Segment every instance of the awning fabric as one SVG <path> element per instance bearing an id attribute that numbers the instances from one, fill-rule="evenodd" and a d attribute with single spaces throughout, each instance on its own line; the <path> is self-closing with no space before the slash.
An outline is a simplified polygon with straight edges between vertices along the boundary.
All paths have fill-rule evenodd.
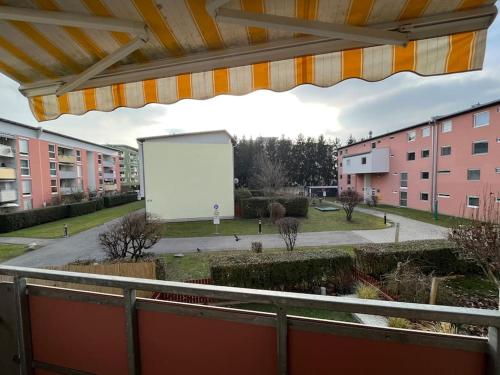
<path id="1" fill-rule="evenodd" d="M 424 76 L 468 71 L 482 68 L 485 51 L 487 28 L 495 16 L 494 1 L 478 0 L 240 0 L 233 1 L 174 0 L 0 0 L 0 71 L 21 84 L 20 90 L 28 97 L 33 114 L 40 121 L 54 119 L 63 114 L 82 114 L 92 110 L 109 111 L 123 106 L 137 108 L 150 103 L 173 103 L 182 99 L 206 99 L 222 94 L 242 95 L 260 89 L 284 91 L 303 84 L 327 87 L 349 78 L 377 81 L 402 71 L 411 71 Z M 62 14 L 104 17 L 110 20 L 125 20 L 146 26 L 138 45 L 110 66 L 82 81 L 68 92 L 61 94 L 56 91 L 102 60 L 133 43 L 137 36 L 114 24 L 105 30 L 75 17 L 75 26 L 50 15 L 58 12 Z M 326 25 L 352 25 L 392 31 L 396 37 L 394 44 L 366 40 L 367 35 L 334 38 L 320 29 Z M 48 21 L 17 14 L 13 8 L 50 11 L 42 14 Z M 437 24 L 453 14 L 461 15 L 456 23 Z M 408 36 L 408 42 L 401 46 L 396 34 Z M 425 20 L 424 24 L 412 27 L 419 20 Z M 283 20 L 292 26 L 279 26 Z M 295 25 L 294 20 L 310 22 Z M 209 3 L 215 4 L 210 14 Z M 483 15 L 474 11 L 485 10 Z"/>

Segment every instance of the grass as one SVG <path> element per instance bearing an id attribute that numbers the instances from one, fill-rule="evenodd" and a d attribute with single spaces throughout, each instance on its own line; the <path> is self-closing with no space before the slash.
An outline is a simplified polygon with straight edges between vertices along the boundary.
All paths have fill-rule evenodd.
<path id="1" fill-rule="evenodd" d="M 23 253 L 27 251 L 28 247 L 26 245 L 8 244 L 1 244 L 0 242 L 0 263 L 23 254 Z"/>
<path id="2" fill-rule="evenodd" d="M 215 256 L 226 255 L 242 254 L 242 251 L 217 251 L 214 252 L 188 253 L 181 257 L 175 257 L 174 254 L 167 254 L 163 255 L 166 263 L 166 280 L 175 281 L 183 281 L 197 279 L 210 278 L 210 271 L 209 264 L 211 257 Z M 341 245 L 337 246 L 307 247 L 296 248 L 292 251 L 310 251 L 330 249 L 335 249 L 353 254 L 353 247 L 349 245 Z M 264 253 L 275 252 L 283 252 L 287 250 L 283 249 L 264 249 Z"/>
<path id="3" fill-rule="evenodd" d="M 144 207 L 144 201 L 138 201 L 123 205 L 94 212 L 94 213 L 56 221 L 22 229 L 15 231 L 1 234 L 0 236 L 15 237 L 42 238 L 58 238 L 63 236 L 63 228 L 64 224 L 68 224 L 68 231 L 69 235 L 73 235 L 100 225 L 117 218 Z"/>
<path id="4" fill-rule="evenodd" d="M 291 308 L 287 308 L 287 314 L 292 315 L 306 317 L 339 321 L 352 322 L 357 322 L 351 314 L 343 312 L 336 312 L 328 310 L 319 309 L 311 308 L 305 308 L 293 307 Z M 239 304 L 230 306 L 234 308 L 254 311 L 265 312 L 276 312 L 274 306 L 268 304 L 250 303 L 246 303 L 244 304 Z"/>
<path id="5" fill-rule="evenodd" d="M 310 206 L 308 217 L 300 219 L 301 223 L 300 232 L 341 231 L 368 229 L 381 229 L 385 227 L 382 219 L 365 213 L 355 212 L 351 222 L 345 221 L 345 214 L 342 210 L 333 212 L 321 212 Z M 168 223 L 164 224 L 164 237 L 191 237 L 210 236 L 214 234 L 215 228 L 212 221 L 197 221 L 193 222 L 188 222 Z M 222 220 L 219 226 L 218 231 L 220 235 L 249 235 L 258 233 L 258 219 L 235 219 L 233 220 Z M 278 233 L 277 226 L 272 224 L 267 220 L 263 220 L 262 231 L 263 234 L 273 234 Z M 324 203 L 325 206 L 330 203 Z"/>

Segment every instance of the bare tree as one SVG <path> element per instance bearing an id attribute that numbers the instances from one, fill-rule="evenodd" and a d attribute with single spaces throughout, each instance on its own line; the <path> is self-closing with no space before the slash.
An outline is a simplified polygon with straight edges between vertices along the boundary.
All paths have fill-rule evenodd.
<path id="1" fill-rule="evenodd" d="M 257 169 L 254 177 L 254 181 L 257 187 L 262 188 L 267 195 L 273 195 L 283 188 L 287 182 L 287 176 L 283 162 L 271 160 L 266 154 L 262 154 L 257 157 L 256 165 Z"/>
<path id="2" fill-rule="evenodd" d="M 339 199 L 346 214 L 346 220 L 351 222 L 353 212 L 355 207 L 364 199 L 357 191 L 350 189 L 341 192 Z"/>
<path id="3" fill-rule="evenodd" d="M 285 243 L 286 247 L 288 251 L 292 251 L 294 249 L 295 245 L 300 224 L 299 220 L 295 218 L 291 217 L 286 217 L 277 221 L 278 229 L 279 227 L 279 232 L 281 236 Z"/>
<path id="4" fill-rule="evenodd" d="M 132 213 L 121 218 L 119 222 L 113 225 L 107 230 L 99 235 L 99 241 L 105 252 L 110 259 L 126 258 L 127 256 L 136 261 L 143 256 L 143 251 L 149 249 L 158 242 L 161 237 L 161 232 L 162 226 L 158 221 L 139 213 Z"/>
<path id="5" fill-rule="evenodd" d="M 269 209 L 271 222 L 274 224 L 279 220 L 285 217 L 286 212 L 286 208 L 281 204 L 277 202 L 274 202 L 269 204 Z"/>
<path id="6" fill-rule="evenodd" d="M 500 206 L 496 202 L 496 197 L 486 191 L 481 198 L 480 206 L 472 209 L 472 213 L 469 216 L 470 220 L 459 221 L 451 230 L 448 238 L 457 245 L 457 254 L 460 258 L 470 262 L 476 265 L 483 271 L 484 275 L 500 289 Z"/>

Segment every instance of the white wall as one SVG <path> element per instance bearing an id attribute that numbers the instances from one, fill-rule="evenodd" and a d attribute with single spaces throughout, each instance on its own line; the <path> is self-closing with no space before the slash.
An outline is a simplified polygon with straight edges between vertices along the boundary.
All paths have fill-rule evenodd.
<path id="1" fill-rule="evenodd" d="M 144 175 L 144 184 L 147 212 L 158 217 L 162 220 L 171 221 L 210 219 L 213 217 L 213 204 L 218 203 L 221 218 L 234 218 L 233 146 L 227 136 L 225 143 L 214 144 L 204 143 L 194 143 L 191 138 L 188 143 L 180 143 L 181 137 L 175 137 L 176 142 L 171 142 L 173 138 L 147 140 L 143 141 Z"/>

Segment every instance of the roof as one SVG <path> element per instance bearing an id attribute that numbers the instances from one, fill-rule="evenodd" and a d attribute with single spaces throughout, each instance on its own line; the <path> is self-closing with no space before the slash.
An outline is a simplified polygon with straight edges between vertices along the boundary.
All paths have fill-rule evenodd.
<path id="1" fill-rule="evenodd" d="M 236 144 L 236 141 L 234 137 L 226 130 L 222 129 L 223 130 L 214 130 L 208 131 L 194 132 L 180 133 L 164 135 L 137 138 L 138 143 L 139 142 L 143 142 L 149 140 L 158 139 L 171 138 L 189 136 L 203 135 L 212 134 L 222 133 L 228 136 L 233 144 Z"/>
<path id="2" fill-rule="evenodd" d="M 41 127 L 36 127 L 29 125 L 10 120 L 4 118 L 0 118 L 0 122 L 4 122 L 9 123 L 13 125 L 19 126 L 33 130 L 37 131 L 41 131 L 44 133 L 51 134 L 63 137 L 69 139 L 86 143 L 92 145 L 104 148 L 115 151 L 119 151 L 118 149 L 89 141 L 74 137 L 60 133 L 49 130 L 44 129 Z"/>
<path id="3" fill-rule="evenodd" d="M 358 1 L 306 0 L 284 1 L 262 0 L 129 0 L 17 1 L 11 0 L 0 5 L 0 34 L 2 38 L 0 53 L 0 71 L 19 83 L 21 92 L 28 98 L 34 117 L 40 121 L 50 120 L 67 113 L 80 115 L 92 110 L 109 111 L 122 107 L 138 108 L 151 103 L 171 104 L 184 99 L 205 99 L 224 94 L 242 95 L 261 89 L 284 91 L 306 83 L 327 88 L 351 77 L 371 81 L 382 80 L 398 72 L 411 71 L 421 75 L 438 75 L 482 69 L 488 28 L 496 16 L 495 0 L 468 1 L 418 0 L 391 0 L 389 7 L 386 0 Z"/>
<path id="4" fill-rule="evenodd" d="M 423 126 L 431 124 L 435 121 L 440 121 L 459 116 L 465 114 L 482 110 L 482 109 L 497 105 L 500 105 L 500 99 L 495 100 L 481 104 L 474 105 L 466 109 L 461 110 L 447 114 L 432 117 L 431 120 L 395 130 L 390 132 L 356 142 L 349 145 L 346 145 L 338 148 L 339 150 L 363 143 L 369 142 L 395 134 L 402 132 L 407 131 Z"/>
<path id="5" fill-rule="evenodd" d="M 120 144 L 107 144 L 108 147 L 111 147 L 117 149 L 121 151 L 122 148 L 137 152 L 138 152 L 138 149 L 134 147 L 128 145 Z"/>

